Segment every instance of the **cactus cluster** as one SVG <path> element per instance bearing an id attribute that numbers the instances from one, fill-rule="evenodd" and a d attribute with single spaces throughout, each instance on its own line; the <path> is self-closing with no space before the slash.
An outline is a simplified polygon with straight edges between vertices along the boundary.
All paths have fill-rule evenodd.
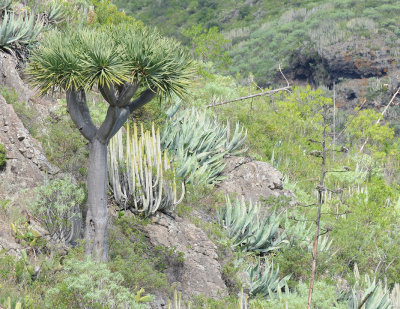
<path id="1" fill-rule="evenodd" d="M 226 206 L 219 209 L 218 212 L 218 219 L 220 224 L 226 228 L 228 236 L 232 241 L 234 246 L 238 246 L 245 251 L 258 253 L 258 254 L 271 252 L 280 248 L 284 245 L 288 243 L 285 232 L 280 232 L 279 229 L 282 219 L 282 214 L 277 214 L 273 212 L 267 215 L 261 216 L 260 213 L 260 207 L 258 203 L 252 204 L 250 201 L 249 206 L 247 206 L 244 200 L 235 199 L 236 201 L 233 205 L 228 197 L 226 199 Z"/>
<path id="2" fill-rule="evenodd" d="M 148 131 L 144 132 L 142 125 L 139 133 L 135 123 L 133 131 L 131 135 L 128 126 L 125 138 L 121 129 L 110 141 L 108 151 L 109 152 L 108 169 L 110 186 L 116 201 L 123 209 L 129 209 L 136 213 L 142 213 L 146 216 L 152 215 L 157 211 L 171 212 L 183 200 L 184 194 L 184 182 L 181 183 L 180 196 L 178 190 L 177 180 L 166 150 L 161 151 L 160 134 L 159 130 L 156 131 L 153 124 L 151 133 Z"/>
<path id="3" fill-rule="evenodd" d="M 9 51 L 13 50 L 30 45 L 36 40 L 43 29 L 43 24 L 35 18 L 36 17 L 32 14 L 24 16 L 20 16 L 16 17 L 16 15 L 6 10 L 3 16 L 0 28 L 0 48 L 4 50 Z"/>
<path id="4" fill-rule="evenodd" d="M 229 122 L 226 126 L 219 123 L 215 117 L 209 115 L 204 111 L 200 111 L 194 108 L 183 110 L 179 110 L 179 104 L 171 107 L 167 112 L 168 118 L 164 129 L 161 134 L 161 146 L 163 150 L 166 149 L 172 154 L 172 160 L 177 163 L 176 174 L 188 183 L 216 183 L 222 180 L 221 173 L 225 166 L 223 158 L 227 155 L 237 155 L 247 150 L 243 146 L 248 132 L 236 122 L 235 129 L 231 134 Z"/>

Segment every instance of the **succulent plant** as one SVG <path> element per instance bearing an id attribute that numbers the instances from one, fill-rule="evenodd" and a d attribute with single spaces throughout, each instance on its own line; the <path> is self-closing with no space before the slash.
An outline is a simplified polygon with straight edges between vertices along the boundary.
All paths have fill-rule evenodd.
<path id="1" fill-rule="evenodd" d="M 260 207 L 257 202 L 254 204 L 250 202 L 248 207 L 244 200 L 237 199 L 233 206 L 228 197 L 226 199 L 226 205 L 218 210 L 218 219 L 220 224 L 226 228 L 228 237 L 233 241 L 233 246 L 237 246 L 246 251 L 258 253 L 266 253 L 277 250 L 288 243 L 285 232 L 280 232 L 279 227 L 282 220 L 282 214 L 277 215 L 273 212 L 269 214 L 260 215 Z"/>
<path id="2" fill-rule="evenodd" d="M 236 123 L 235 129 L 231 137 L 230 127 L 229 123 L 225 126 L 220 124 L 215 117 L 211 116 L 204 111 L 200 111 L 194 108 L 183 110 L 179 109 L 181 103 L 172 106 L 167 112 L 168 119 L 162 132 L 161 137 L 162 150 L 167 149 L 172 155 L 172 160 L 177 163 L 177 176 L 182 178 L 185 182 L 194 183 L 216 183 L 222 180 L 221 174 L 225 166 L 223 158 L 228 154 L 235 155 L 247 151 L 243 146 L 247 134 L 242 126 Z"/>
<path id="3" fill-rule="evenodd" d="M 28 15 L 24 17 L 21 16 L 17 17 L 12 13 L 5 11 L 2 22 L 0 28 L 0 48 L 7 51 L 10 51 L 21 45 L 28 45 L 34 42 L 37 38 L 41 32 L 43 28 L 43 24 L 35 19 L 34 15 Z"/>
<path id="4" fill-rule="evenodd" d="M 130 209 L 135 212 L 144 214 L 148 216 L 153 214 L 157 211 L 171 212 L 183 199 L 185 191 L 183 181 L 181 184 L 181 194 L 178 198 L 177 180 L 166 151 L 161 151 L 160 134 L 159 130 L 156 131 L 153 124 L 151 133 L 148 131 L 144 132 L 142 125 L 139 138 L 137 127 L 135 123 L 133 133 L 131 135 L 128 126 L 125 139 L 121 130 L 111 139 L 108 150 L 109 154 L 108 166 L 110 186 L 116 200 L 119 205 L 125 209 Z"/>
<path id="5" fill-rule="evenodd" d="M 389 292 L 385 286 L 383 286 L 381 281 L 377 282 L 375 278 L 371 280 L 368 274 L 366 274 L 363 281 L 360 276 L 357 265 L 355 265 L 354 270 L 354 274 L 356 281 L 354 285 L 348 298 L 348 304 L 350 309 L 379 309 L 398 308 L 391 305 L 391 301 L 389 297 Z"/>
<path id="6" fill-rule="evenodd" d="M 56 1 L 55 3 L 51 4 L 51 5 L 45 15 L 46 18 L 48 23 L 51 24 L 56 24 L 62 22 L 65 16 L 62 10 L 62 5 L 60 4 Z"/>
<path id="7" fill-rule="evenodd" d="M 11 302 L 11 298 L 9 297 L 8 296 L 7 301 L 5 305 L 6 306 L 5 309 L 11 309 L 13 308 Z M 21 302 L 18 302 L 16 303 L 14 308 L 17 309 L 21 309 L 22 307 L 22 306 Z"/>
<path id="8" fill-rule="evenodd" d="M 67 178 L 65 179 L 56 179 L 51 181 L 47 184 L 36 188 L 35 190 L 36 198 L 32 201 L 31 208 L 36 217 L 44 228 L 48 231 L 50 237 L 53 242 L 73 245 L 80 236 L 82 220 L 80 207 L 83 203 L 85 199 L 85 195 L 84 190 Z"/>
<path id="9" fill-rule="evenodd" d="M 0 11 L 4 11 L 9 10 L 12 4 L 12 0 L 0 0 Z"/>
<path id="10" fill-rule="evenodd" d="M 259 263 L 254 266 L 251 266 L 248 270 L 249 275 L 250 279 L 250 294 L 256 296 L 254 295 L 259 295 L 263 297 L 269 298 L 280 297 L 282 294 L 282 290 L 286 294 L 290 293 L 286 282 L 290 279 L 291 275 L 288 275 L 281 279 L 279 277 L 279 264 L 275 269 L 273 263 L 270 264 L 266 258 L 262 263 L 260 258 Z"/>
<path id="11" fill-rule="evenodd" d="M 312 226 L 305 221 L 300 221 L 294 222 L 286 216 L 284 227 L 290 246 L 297 246 L 303 248 L 307 248 L 311 252 L 313 248 L 313 235 Z M 324 252 L 329 251 L 332 244 L 333 240 L 330 239 L 328 235 L 324 235 L 326 236 L 319 237 L 318 248 L 318 252 Z"/>

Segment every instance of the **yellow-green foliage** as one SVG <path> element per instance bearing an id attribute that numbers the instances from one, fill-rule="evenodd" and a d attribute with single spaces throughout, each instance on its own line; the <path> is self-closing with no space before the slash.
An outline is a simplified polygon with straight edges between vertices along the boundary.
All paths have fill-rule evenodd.
<path id="1" fill-rule="evenodd" d="M 0 143 L 0 170 L 4 168 L 6 164 L 6 158 L 7 160 L 6 153 L 6 149 L 4 145 Z"/>
<path id="2" fill-rule="evenodd" d="M 366 109 L 359 112 L 358 114 L 350 124 L 348 130 L 350 142 L 361 147 L 364 141 L 368 141 L 366 145 L 376 159 L 382 159 L 388 151 L 387 145 L 390 143 L 394 136 L 394 130 L 386 123 L 381 122 L 382 118 L 382 114 L 370 109 Z"/>
<path id="3" fill-rule="evenodd" d="M 133 25 L 137 27 L 143 27 L 143 22 L 137 21 L 132 17 L 127 15 L 123 11 L 119 11 L 117 7 L 111 1 L 107 0 L 91 0 L 92 5 L 94 6 L 94 10 L 91 15 L 88 16 L 88 23 L 94 25 L 107 25 L 128 24 Z"/>

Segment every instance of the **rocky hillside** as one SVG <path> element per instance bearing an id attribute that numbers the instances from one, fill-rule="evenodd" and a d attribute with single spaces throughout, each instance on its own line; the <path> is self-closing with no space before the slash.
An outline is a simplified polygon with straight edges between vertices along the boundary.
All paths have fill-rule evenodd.
<path id="1" fill-rule="evenodd" d="M 314 309 L 400 309 L 400 223 L 400 158 L 398 90 L 397 37 L 399 5 L 392 1 L 354 0 L 316 1 L 217 1 L 213 0 L 183 1 L 115 1 L 129 16 L 108 0 L 32 1 L 0 1 L 0 88 L 0 308 L 14 308 L 207 309 L 304 309 L 308 305 Z M 277 68 L 280 62 L 290 85 L 272 93 L 263 87 L 287 83 Z M 161 35 L 152 25 L 183 42 L 184 46 L 171 37 Z"/>
<path id="2" fill-rule="evenodd" d="M 284 68 L 284 72 L 293 84 L 325 85 L 333 90 L 333 83 L 337 85 L 338 106 L 349 106 L 353 108 L 365 99 L 370 107 L 384 105 L 398 88 L 399 23 L 396 17 L 400 11 L 400 5 L 391 1 L 338 1 L 221 1 L 134 1 L 118 0 L 117 5 L 133 16 L 155 26 L 168 35 L 174 35 L 184 42 L 189 43 L 190 38 L 183 36 L 182 31 L 200 23 L 206 30 L 216 25 L 229 41 L 225 47 L 232 60 L 227 70 L 235 76 L 239 73 L 243 80 L 250 74 L 254 75 L 255 81 L 262 87 L 284 83 L 281 75 L 277 70 L 279 63 Z M 388 94 L 381 96 L 384 90 L 388 90 Z"/>
<path id="3" fill-rule="evenodd" d="M 149 223 L 139 228 L 146 240 L 144 244 L 156 252 L 165 251 L 165 268 L 162 272 L 168 283 L 182 293 L 184 300 L 189 300 L 198 296 L 220 299 L 228 296 L 232 282 L 223 272 L 223 268 L 230 260 L 230 256 L 223 256 L 230 250 L 222 252 L 210 239 L 207 233 L 203 229 L 212 214 L 205 210 L 200 209 L 192 214 L 196 218 L 197 226 L 189 220 L 176 215 L 170 216 L 161 213 L 153 217 Z M 7 202 L 7 208 L 15 208 L 13 216 L 19 216 L 19 221 L 25 220 L 27 229 L 45 238 L 49 237 L 48 233 L 32 215 L 26 198 L 34 196 L 35 189 L 54 179 L 61 179 L 66 176 L 60 169 L 49 163 L 39 142 L 31 136 L 11 104 L 0 95 L 0 143 L 4 145 L 6 150 L 6 165 L 0 172 L 0 199 Z M 240 197 L 257 201 L 261 198 L 266 199 L 270 197 L 288 196 L 294 200 L 290 192 L 283 190 L 281 173 L 267 163 L 254 161 L 249 158 L 233 157 L 228 159 L 223 175 L 225 179 L 212 194 L 236 194 Z M 39 114 L 44 118 L 49 115 L 49 111 L 57 109 L 57 100 L 38 98 L 36 93 L 21 78 L 16 68 L 18 61 L 10 55 L 2 53 L 2 79 L 0 86 L 9 91 L 18 91 L 19 99 L 33 108 L 29 111 Z M 5 212 L 0 218 L 0 246 L 1 252 L 20 258 L 27 249 L 26 244 L 11 227 L 14 223 L 5 208 Z M 165 308 L 171 295 L 166 289 L 152 291 L 157 296 L 151 304 L 151 308 Z M 114 217 L 118 217 L 112 202 L 110 205 L 110 214 Z M 41 130 L 46 130 L 45 122 L 38 124 Z"/>

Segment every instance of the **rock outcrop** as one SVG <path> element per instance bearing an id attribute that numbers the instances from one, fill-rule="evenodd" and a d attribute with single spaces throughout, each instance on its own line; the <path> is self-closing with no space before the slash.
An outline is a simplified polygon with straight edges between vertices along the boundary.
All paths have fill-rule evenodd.
<path id="1" fill-rule="evenodd" d="M 223 297 L 227 295 L 227 288 L 221 276 L 221 267 L 218 261 L 217 248 L 209 239 L 205 233 L 188 220 L 177 217 L 173 218 L 159 212 L 153 219 L 153 223 L 146 226 L 145 229 L 152 245 L 157 246 L 161 245 L 165 247 L 173 248 L 178 252 L 183 252 L 184 262 L 167 266 L 166 272 L 169 283 L 177 285 L 177 290 L 181 291 L 183 299 L 188 299 L 197 295 L 204 295 L 208 297 L 217 298 Z M 157 308 L 163 308 L 160 301 Z"/>
<path id="2" fill-rule="evenodd" d="M 336 91 L 337 107 L 342 108 L 353 108 L 366 100 L 364 107 L 381 107 L 382 103 L 386 104 L 400 85 L 400 77 L 399 79 L 400 65 L 396 56 L 393 52 L 393 48 L 389 46 L 385 40 L 376 35 L 369 38 L 352 37 L 329 45 L 316 47 L 313 50 L 308 47 L 299 48 L 293 52 L 289 60 L 288 67 L 283 71 L 293 85 L 301 85 L 310 84 L 316 86 L 325 85 L 332 89 L 334 82 L 336 85 Z M 374 87 L 368 79 L 372 77 L 377 78 L 385 78 L 384 82 L 385 86 L 378 90 L 380 92 L 386 92 L 388 94 L 381 97 L 382 101 L 371 98 L 371 91 Z M 285 82 L 278 72 L 276 76 L 276 81 Z"/>
<path id="3" fill-rule="evenodd" d="M 266 162 L 255 161 L 247 157 L 231 157 L 227 159 L 227 164 L 222 174 L 227 178 L 218 185 L 218 189 L 227 194 L 236 195 L 239 197 L 243 197 L 247 200 L 251 200 L 254 202 L 271 197 L 287 196 L 290 199 L 294 198 L 293 193 L 283 189 L 282 174 L 276 169 Z"/>
<path id="4" fill-rule="evenodd" d="M 58 170 L 51 165 L 47 160 L 41 147 L 40 143 L 30 136 L 29 132 L 24 126 L 11 105 L 6 103 L 4 98 L 0 95 L 0 143 L 5 144 L 7 160 L 5 169 L 0 172 L 1 193 L 11 195 L 16 193 L 22 189 L 29 188 L 36 186 L 44 180 L 45 174 L 55 174 Z"/>

